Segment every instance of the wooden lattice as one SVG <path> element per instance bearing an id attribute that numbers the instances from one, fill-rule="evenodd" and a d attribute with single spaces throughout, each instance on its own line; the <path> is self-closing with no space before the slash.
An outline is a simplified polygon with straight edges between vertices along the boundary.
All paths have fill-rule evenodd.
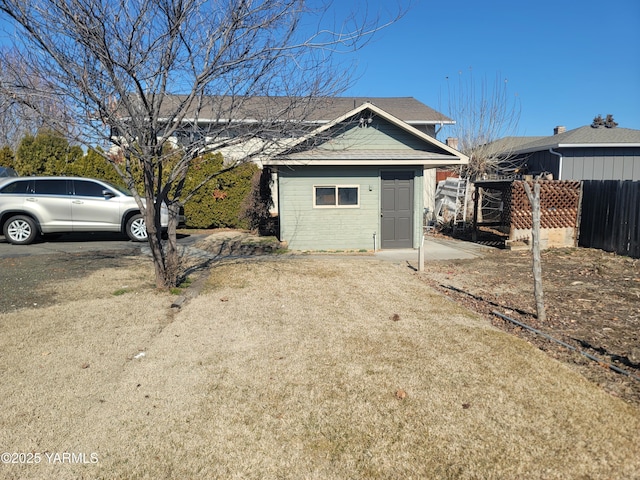
<path id="1" fill-rule="evenodd" d="M 541 228 L 573 228 L 577 226 L 580 192 L 580 182 L 576 181 L 540 181 Z M 523 181 L 514 181 L 511 186 L 510 202 L 505 202 L 505 209 L 509 208 L 509 216 L 508 220 L 512 228 L 521 229 L 532 229 L 532 218 L 531 207 L 524 188 Z M 533 192 L 533 182 L 529 183 Z"/>

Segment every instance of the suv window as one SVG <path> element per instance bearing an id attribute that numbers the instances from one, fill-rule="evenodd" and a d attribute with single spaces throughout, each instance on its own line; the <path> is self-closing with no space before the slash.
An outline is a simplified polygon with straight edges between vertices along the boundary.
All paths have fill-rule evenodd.
<path id="1" fill-rule="evenodd" d="M 35 193 L 39 195 L 68 195 L 69 193 L 67 187 L 67 180 L 55 179 L 48 179 L 46 180 L 35 180 Z"/>
<path id="2" fill-rule="evenodd" d="M 107 188 L 95 182 L 83 180 L 74 180 L 74 187 L 75 195 L 80 196 L 100 197 L 104 197 L 103 191 Z"/>
<path id="3" fill-rule="evenodd" d="M 11 183 L 2 188 L 0 191 L 1 194 L 29 194 L 33 192 L 33 180 L 19 180 Z"/>

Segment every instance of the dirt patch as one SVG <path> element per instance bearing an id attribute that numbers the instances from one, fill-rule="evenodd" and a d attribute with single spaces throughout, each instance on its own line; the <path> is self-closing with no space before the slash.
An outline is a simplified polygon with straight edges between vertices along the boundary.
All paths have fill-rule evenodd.
<path id="1" fill-rule="evenodd" d="M 55 286 L 63 281 L 71 279 L 80 279 L 100 269 L 123 267 L 142 262 L 150 262 L 147 257 L 132 256 L 130 251 L 115 251 L 88 252 L 73 254 L 59 254 L 22 256 L 6 258 L 0 258 L 0 285 L 2 285 L 2 294 L 0 298 L 0 313 L 7 312 L 23 308 L 43 307 L 54 304 L 64 292 Z"/>
<path id="2" fill-rule="evenodd" d="M 620 256 L 595 249 L 567 248 L 543 251 L 543 286 L 548 320 L 543 324 L 536 319 L 530 251 L 495 250 L 483 257 L 473 260 L 437 262 L 426 262 L 423 280 L 454 300 L 484 315 L 493 325 L 521 337 L 575 369 L 610 393 L 636 405 L 640 405 L 640 381 L 613 371 L 604 364 L 611 364 L 640 378 L 640 260 Z M 494 310 L 539 330 L 588 354 L 602 360 L 603 364 L 595 362 L 558 344 L 492 314 Z"/>
<path id="3" fill-rule="evenodd" d="M 66 295 L 68 299 L 75 298 L 80 294 L 70 291 L 64 291 L 67 280 L 82 279 L 97 271 L 109 269 L 110 278 L 104 281 L 118 280 L 117 268 L 136 268 L 141 265 L 150 268 L 152 264 L 149 256 L 140 254 L 138 248 L 128 249 L 31 255 L 0 258 L 0 284 L 2 288 L 0 299 L 0 314 L 24 308 L 40 308 L 55 304 Z M 187 275 L 199 275 L 213 262 L 228 259 L 273 254 L 279 251 L 281 244 L 273 237 L 257 237 L 247 232 L 224 229 L 185 231 L 184 234 L 204 237 L 182 251 L 182 267 Z M 126 291 L 133 287 L 123 280 L 118 288 L 114 283 L 114 290 Z M 153 285 L 153 273 L 145 280 L 140 280 L 143 286 Z M 92 292 L 85 292 L 90 298 Z"/>

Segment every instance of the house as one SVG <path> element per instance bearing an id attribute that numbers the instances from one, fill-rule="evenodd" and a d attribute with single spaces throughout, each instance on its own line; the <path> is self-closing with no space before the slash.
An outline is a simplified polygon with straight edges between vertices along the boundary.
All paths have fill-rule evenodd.
<path id="1" fill-rule="evenodd" d="M 495 149 L 508 165 L 530 174 L 550 173 L 555 180 L 640 180 L 640 130 L 629 129 L 612 126 L 599 125 L 595 124 L 567 131 L 565 127 L 559 126 L 554 129 L 554 135 L 543 137 L 507 137 L 495 143 Z"/>
<path id="2" fill-rule="evenodd" d="M 193 111 L 185 111 L 178 126 L 171 116 L 177 107 L 190 101 L 187 97 L 176 95 L 163 98 L 161 115 L 172 133 L 171 141 L 185 148 L 206 144 L 208 150 L 221 153 L 228 162 L 251 160 L 270 171 L 272 182 L 273 214 L 278 216 L 280 239 L 296 250 L 367 250 L 397 248 L 418 248 L 422 236 L 424 208 L 434 205 L 436 168 L 461 166 L 468 163 L 468 158 L 452 147 L 437 140 L 436 136 L 442 126 L 456 122 L 411 97 L 388 98 L 338 97 L 312 99 L 288 97 L 205 97 L 202 102 L 193 102 Z"/>
<path id="3" fill-rule="evenodd" d="M 278 208 L 281 240 L 287 242 L 290 248 L 296 250 L 370 250 L 400 248 L 418 248 L 423 231 L 423 217 L 426 183 L 434 184 L 435 168 L 464 165 L 469 161 L 466 156 L 436 139 L 433 120 L 416 118 L 400 119 L 397 115 L 408 115 L 390 100 L 388 110 L 373 102 L 356 103 L 351 108 L 313 130 L 282 154 L 263 159 L 261 164 L 272 169 Z M 409 104 L 421 105 L 412 98 Z"/>

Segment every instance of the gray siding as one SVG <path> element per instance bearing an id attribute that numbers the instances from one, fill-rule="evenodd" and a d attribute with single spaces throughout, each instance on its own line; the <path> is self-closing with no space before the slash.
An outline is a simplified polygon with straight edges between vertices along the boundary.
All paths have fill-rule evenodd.
<path id="1" fill-rule="evenodd" d="M 572 148 L 554 149 L 562 155 L 562 174 L 559 178 L 559 157 L 547 151 L 534 152 L 525 157 L 530 172 L 548 171 L 554 175 L 554 179 L 571 180 L 640 180 L 640 148 Z"/>
<path id="2" fill-rule="evenodd" d="M 280 168 L 278 174 L 280 217 L 280 232 L 281 240 L 286 241 L 292 250 L 374 250 L 374 233 L 379 246 L 380 218 L 380 167 L 341 167 L 299 166 Z M 359 185 L 359 208 L 313 208 L 314 185 Z M 422 169 L 411 169 L 415 172 L 414 227 L 414 247 L 418 247 L 418 239 L 422 226 L 422 206 L 423 198 Z"/>
<path id="3" fill-rule="evenodd" d="M 356 123 L 347 123 L 340 132 L 335 134 L 333 138 L 327 141 L 318 147 L 319 149 L 332 150 L 366 149 L 369 150 L 414 150 L 434 152 L 443 152 L 439 148 L 418 138 L 406 131 L 388 122 L 374 116 L 373 122 L 365 127 L 361 127 Z"/>
<path id="4" fill-rule="evenodd" d="M 578 148 L 574 149 L 567 149 L 563 156 L 563 180 L 640 180 L 640 148 Z"/>

